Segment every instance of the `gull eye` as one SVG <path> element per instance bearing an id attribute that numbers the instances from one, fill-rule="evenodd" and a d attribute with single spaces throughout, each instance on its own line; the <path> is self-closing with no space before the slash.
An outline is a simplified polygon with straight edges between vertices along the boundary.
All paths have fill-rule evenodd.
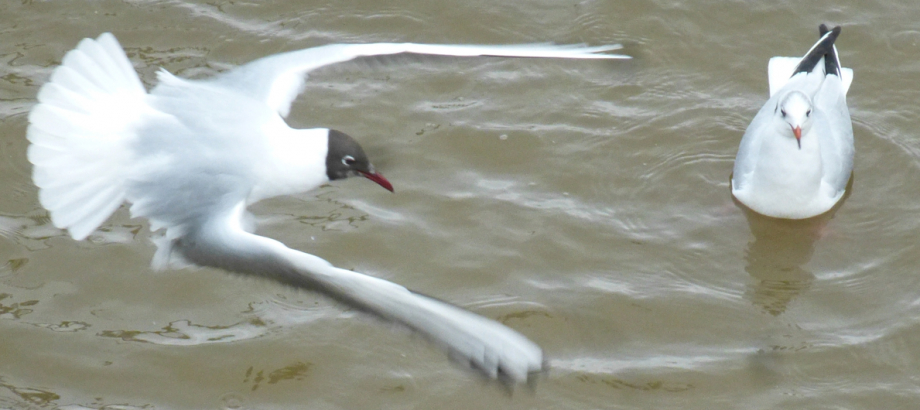
<path id="1" fill-rule="evenodd" d="M 342 158 L 342 163 L 345 165 L 350 166 L 354 164 L 355 164 L 356 161 L 355 158 L 349 155 L 347 155 Z"/>
<path id="2" fill-rule="evenodd" d="M 783 109 L 781 109 L 781 113 L 783 117 L 787 117 L 785 116 L 787 115 L 785 110 Z"/>
<path id="3" fill-rule="evenodd" d="M 810 108 L 806 113 L 806 117 L 809 117 L 811 113 L 811 112 Z"/>

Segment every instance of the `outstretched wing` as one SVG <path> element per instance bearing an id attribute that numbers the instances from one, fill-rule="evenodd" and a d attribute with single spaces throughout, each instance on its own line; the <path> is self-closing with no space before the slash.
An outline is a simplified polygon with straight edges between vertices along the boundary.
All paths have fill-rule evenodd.
<path id="1" fill-rule="evenodd" d="M 591 47 L 581 45 L 564 45 L 540 44 L 516 45 L 436 45 L 405 43 L 377 43 L 375 44 L 333 44 L 268 56 L 236 68 L 221 75 L 212 80 L 225 87 L 230 88 L 266 103 L 283 116 L 287 116 L 292 102 L 301 91 L 307 73 L 317 68 L 366 56 L 390 55 L 404 53 L 450 56 L 481 56 L 582 59 L 629 59 L 629 56 L 601 53 L 622 48 L 621 44 Z"/>
<path id="2" fill-rule="evenodd" d="M 355 272 L 337 268 L 319 257 L 291 249 L 275 240 L 246 232 L 242 225 L 245 203 L 240 202 L 234 206 L 223 209 L 216 215 L 201 219 L 198 224 L 190 224 L 183 236 L 172 240 L 171 247 L 192 263 L 268 278 L 297 288 L 321 293 L 340 302 L 383 319 L 403 325 L 424 336 L 445 349 L 452 358 L 477 370 L 490 379 L 499 379 L 508 384 L 526 382 L 530 375 L 543 369 L 543 356 L 541 348 L 517 332 L 497 322 L 452 305 L 412 292 L 397 284 Z"/>

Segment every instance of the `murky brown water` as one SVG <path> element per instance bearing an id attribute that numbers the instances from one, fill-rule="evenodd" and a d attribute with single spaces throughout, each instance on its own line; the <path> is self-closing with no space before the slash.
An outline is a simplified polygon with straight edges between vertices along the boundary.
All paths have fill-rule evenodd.
<path id="1" fill-rule="evenodd" d="M 914 2 L 647 2 L 433 2 L 405 0 L 398 2 L 194 2 L 184 1 L 5 2 L 0 13 L 0 357 L 0 408 L 355 408 L 601 408 L 636 409 L 915 408 L 920 400 L 920 221 L 920 7 Z M 151 272 L 148 265 L 154 249 L 146 225 L 122 211 L 88 242 L 76 243 L 52 227 L 38 203 L 25 156 L 27 113 L 51 70 L 81 38 L 114 31 L 149 86 L 158 67 L 197 78 L 272 53 L 334 42 L 408 41 L 445 43 L 622 42 L 635 61 L 599 62 L 478 59 L 394 59 L 330 67 L 312 77 L 290 120 L 296 126 L 332 126 L 358 137 L 396 188 L 395 196 L 366 181 L 348 180 L 299 197 L 275 199 L 256 205 L 263 233 L 345 267 L 381 276 L 505 322 L 543 346 L 552 368 L 532 393 L 522 389 L 511 397 L 455 366 L 424 341 L 339 308 L 321 298 L 211 270 Z M 727 184 L 742 131 L 766 98 L 766 61 L 773 55 L 800 55 L 815 41 L 820 22 L 844 25 L 838 45 L 844 65 L 856 70 L 849 101 L 856 139 L 856 172 L 851 195 L 832 217 L 809 223 L 780 222 L 747 216 L 732 202 Z"/>

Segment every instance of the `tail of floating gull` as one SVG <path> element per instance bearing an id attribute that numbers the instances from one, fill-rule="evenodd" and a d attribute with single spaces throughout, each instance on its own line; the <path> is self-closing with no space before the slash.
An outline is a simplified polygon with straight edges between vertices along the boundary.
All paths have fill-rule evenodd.
<path id="1" fill-rule="evenodd" d="M 49 210 L 53 224 L 59 228 L 66 228 L 74 239 L 80 240 L 89 235 L 121 205 L 125 198 L 125 172 L 131 159 L 128 144 L 143 114 L 147 110 L 145 89 L 116 39 L 108 32 L 95 39 L 83 39 L 76 48 L 65 55 L 61 66 L 54 71 L 49 82 L 42 87 L 38 94 L 39 103 L 30 113 L 27 137 L 31 144 L 28 150 L 28 158 L 33 165 L 33 181 L 39 188 L 39 198 L 42 205 Z"/>
<path id="2" fill-rule="evenodd" d="M 808 51 L 804 57 L 774 57 L 770 59 L 768 66 L 768 76 L 770 95 L 771 97 L 779 90 L 796 74 L 802 72 L 811 72 L 824 57 L 825 71 L 827 75 L 837 75 L 842 79 L 844 94 L 848 91 L 853 79 L 853 73 L 851 69 L 842 67 L 834 43 L 841 30 L 839 26 L 829 31 L 823 23 L 820 29 L 821 39 Z"/>

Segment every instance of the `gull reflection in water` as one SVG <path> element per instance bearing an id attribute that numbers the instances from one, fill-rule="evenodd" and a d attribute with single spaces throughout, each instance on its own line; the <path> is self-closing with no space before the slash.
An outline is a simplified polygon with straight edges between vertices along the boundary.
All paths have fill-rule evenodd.
<path id="1" fill-rule="evenodd" d="M 815 278 L 813 274 L 804 267 L 812 258 L 815 248 L 815 243 L 829 232 L 828 223 L 847 199 L 852 191 L 853 178 L 851 178 L 844 197 L 828 212 L 808 219 L 794 220 L 772 218 L 754 212 L 733 198 L 736 205 L 743 210 L 754 238 L 748 245 L 745 255 L 745 271 L 750 274 L 753 280 L 745 294 L 750 301 L 765 312 L 775 316 L 783 314 L 794 299 L 810 288 Z"/>
<path id="2" fill-rule="evenodd" d="M 815 279 L 814 274 L 805 267 L 813 256 L 817 242 L 830 233 L 829 223 L 850 194 L 853 182 L 852 176 L 844 196 L 829 212 L 808 219 L 792 220 L 772 218 L 757 213 L 735 200 L 735 204 L 743 210 L 753 236 L 745 251 L 745 271 L 752 277 L 744 296 L 756 307 L 774 317 L 782 315 L 797 298 L 810 289 Z M 784 324 L 778 334 L 776 328 L 764 329 L 763 341 L 764 345 L 748 358 L 753 375 L 759 383 L 778 384 L 789 370 L 785 354 L 808 347 L 807 339 L 797 331 L 798 327 Z"/>

